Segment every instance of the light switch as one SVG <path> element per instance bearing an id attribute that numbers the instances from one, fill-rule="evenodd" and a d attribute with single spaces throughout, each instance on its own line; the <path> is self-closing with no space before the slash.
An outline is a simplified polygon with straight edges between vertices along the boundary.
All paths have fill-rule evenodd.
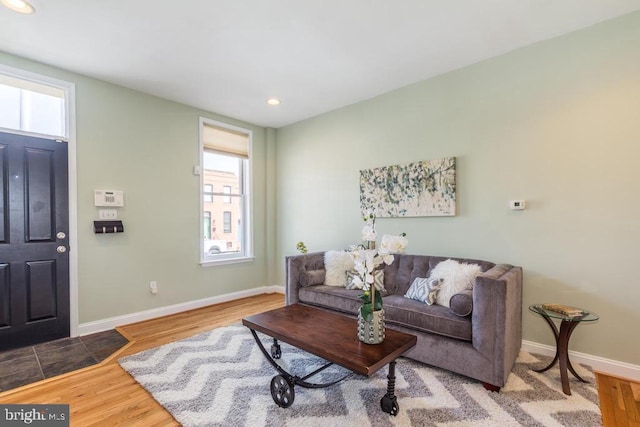
<path id="1" fill-rule="evenodd" d="M 110 220 L 117 219 L 117 210 L 115 209 L 100 209 L 99 212 L 99 218 L 102 220 Z"/>

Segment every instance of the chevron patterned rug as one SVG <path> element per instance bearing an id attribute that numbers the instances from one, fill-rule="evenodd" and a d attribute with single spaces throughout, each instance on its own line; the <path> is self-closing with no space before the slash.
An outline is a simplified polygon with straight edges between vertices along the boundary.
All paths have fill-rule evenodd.
<path id="1" fill-rule="evenodd" d="M 562 394 L 557 366 L 543 374 L 534 373 L 531 368 L 545 366 L 551 358 L 522 352 L 505 386 L 500 393 L 487 392 L 479 383 L 464 377 L 403 358 L 399 358 L 396 369 L 396 393 L 400 410 L 395 418 L 381 411 L 379 401 L 387 390 L 386 367 L 369 378 L 356 375 L 331 387 L 320 389 L 296 388 L 293 406 L 283 409 L 274 404 L 270 391 L 270 381 L 277 373 L 261 353 L 248 329 L 240 324 L 217 329 L 120 359 L 119 364 L 184 426 L 306 426 L 490 426 L 602 426 L 594 375 L 587 366 L 574 366 L 580 375 L 592 382 L 587 385 L 571 379 L 572 396 Z M 322 360 L 282 343 L 282 364 L 286 371 L 301 376 L 324 364 Z M 331 367 L 308 381 L 323 383 L 344 376 L 345 372 L 341 367 Z M 269 349 L 273 339 L 260 334 L 265 347 Z"/>

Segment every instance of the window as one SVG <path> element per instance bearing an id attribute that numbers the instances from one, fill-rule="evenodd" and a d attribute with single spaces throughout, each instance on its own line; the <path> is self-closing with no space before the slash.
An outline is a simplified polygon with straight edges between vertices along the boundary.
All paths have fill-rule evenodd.
<path id="1" fill-rule="evenodd" d="M 251 131 L 204 119 L 201 119 L 201 156 L 202 204 L 201 211 L 202 223 L 201 262 L 205 264 L 213 264 L 221 262 L 232 262 L 252 259 L 252 252 L 250 204 L 250 164 Z M 221 229 L 216 229 L 215 223 L 224 225 Z M 223 203 L 213 203 L 214 200 L 222 200 Z"/>
<path id="2" fill-rule="evenodd" d="M 231 224 L 232 218 L 232 212 L 226 211 L 224 213 L 223 219 L 224 233 L 227 234 L 232 232 L 232 228 Z"/>
<path id="3" fill-rule="evenodd" d="M 0 73 L 0 128 L 15 130 L 31 133 L 61 137 L 67 137 L 66 112 L 65 100 L 67 95 L 64 89 Z"/>
<path id="4" fill-rule="evenodd" d="M 211 203 L 213 202 L 213 185 L 209 184 L 204 184 L 204 193 L 203 191 L 204 197 L 204 202 Z"/>

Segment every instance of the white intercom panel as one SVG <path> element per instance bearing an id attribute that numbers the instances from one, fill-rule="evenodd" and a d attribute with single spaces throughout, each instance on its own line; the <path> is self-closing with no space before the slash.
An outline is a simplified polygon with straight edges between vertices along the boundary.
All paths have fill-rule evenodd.
<path id="1" fill-rule="evenodd" d="M 123 191 L 109 190 L 95 190 L 94 192 L 95 206 L 104 207 L 120 207 L 124 206 L 124 202 Z"/>

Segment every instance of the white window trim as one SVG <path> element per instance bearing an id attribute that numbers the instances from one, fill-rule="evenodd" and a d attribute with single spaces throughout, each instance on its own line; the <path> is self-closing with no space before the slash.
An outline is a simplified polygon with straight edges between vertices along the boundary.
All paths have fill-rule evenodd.
<path id="1" fill-rule="evenodd" d="M 8 128 L 0 127 L 1 132 L 51 139 L 70 141 L 72 127 L 75 134 L 75 117 L 70 117 L 71 114 L 75 114 L 75 84 L 50 77 L 41 75 L 31 72 L 0 64 L 0 73 L 19 79 L 25 80 L 49 86 L 55 87 L 62 90 L 65 96 L 65 121 L 63 131 L 64 135 L 53 135 Z"/>
<path id="2" fill-rule="evenodd" d="M 204 212 L 203 190 L 204 186 L 204 152 L 203 127 L 205 124 L 237 132 L 240 132 L 248 135 L 248 142 L 249 166 L 245 168 L 243 180 L 244 191 L 243 216 L 249 221 L 245 221 L 245 251 L 244 255 L 230 254 L 218 254 L 215 260 L 206 260 L 203 258 L 204 248 L 204 242 L 201 238 L 200 243 L 199 257 L 201 266 L 206 267 L 249 262 L 254 261 L 253 228 L 254 217 L 253 212 L 253 160 L 252 151 L 253 133 L 251 130 L 210 119 L 199 117 L 199 159 L 200 171 L 199 180 L 200 228 L 199 236 L 204 236 L 204 222 L 202 212 Z"/>
<path id="3" fill-rule="evenodd" d="M 21 130 L 0 128 L 2 132 L 28 136 L 42 137 L 53 139 L 61 139 L 67 141 L 68 149 L 68 185 L 69 207 L 69 252 L 70 330 L 70 336 L 75 337 L 79 335 L 78 273 L 78 221 L 77 200 L 78 196 L 77 189 L 77 151 L 76 126 L 75 84 L 70 82 L 1 64 L 0 65 L 0 72 L 13 77 L 60 88 L 64 91 L 66 115 L 65 120 L 65 137 L 50 135 L 45 135 L 33 132 L 26 132 Z"/>

